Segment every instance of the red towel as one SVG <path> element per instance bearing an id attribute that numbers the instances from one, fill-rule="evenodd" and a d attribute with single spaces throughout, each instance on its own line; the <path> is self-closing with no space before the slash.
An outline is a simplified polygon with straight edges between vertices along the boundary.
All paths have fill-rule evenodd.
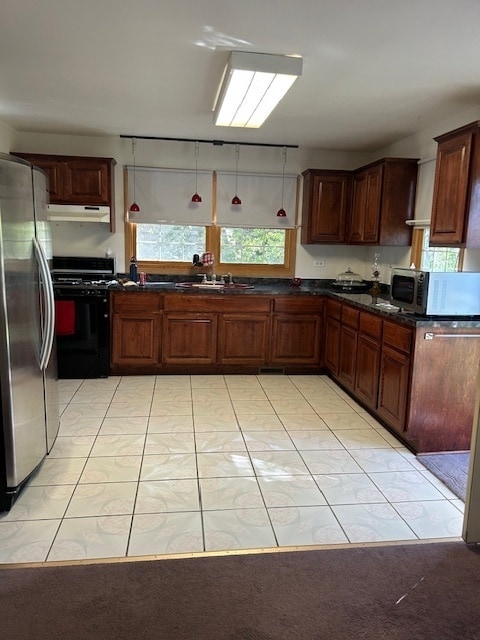
<path id="1" fill-rule="evenodd" d="M 204 266 L 214 265 L 214 256 L 213 254 L 209 252 L 205 252 L 202 256 L 202 262 Z"/>
<path id="2" fill-rule="evenodd" d="M 55 308 L 56 312 L 55 319 L 55 325 L 56 335 L 63 336 L 75 334 L 75 302 L 73 301 L 55 300 Z"/>

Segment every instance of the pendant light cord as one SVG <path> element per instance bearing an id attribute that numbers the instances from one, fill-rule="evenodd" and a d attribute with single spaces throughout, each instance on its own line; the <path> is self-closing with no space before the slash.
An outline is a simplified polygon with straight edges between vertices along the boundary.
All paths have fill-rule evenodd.
<path id="1" fill-rule="evenodd" d="M 281 198 L 282 205 L 281 207 L 283 210 L 284 206 L 284 191 L 285 173 L 285 169 L 287 157 L 287 151 L 286 147 L 283 147 L 283 157 L 282 178 L 282 200 Z"/>
<path id="2" fill-rule="evenodd" d="M 135 153 L 136 139 L 132 137 L 132 151 L 134 168 L 133 179 L 133 191 L 134 193 L 133 198 L 133 202 L 136 203 L 136 162 Z"/>
<path id="3" fill-rule="evenodd" d="M 239 145 L 237 144 L 235 148 L 236 161 L 235 178 L 235 194 L 237 197 L 238 193 L 238 173 L 239 153 Z"/>
<path id="4" fill-rule="evenodd" d="M 198 193 L 198 161 L 199 143 L 197 140 L 195 143 L 195 193 Z"/>

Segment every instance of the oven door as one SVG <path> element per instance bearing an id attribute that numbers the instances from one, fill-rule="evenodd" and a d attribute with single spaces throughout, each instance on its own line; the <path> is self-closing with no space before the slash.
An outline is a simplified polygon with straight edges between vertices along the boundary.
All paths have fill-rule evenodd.
<path id="1" fill-rule="evenodd" d="M 59 378 L 88 378 L 107 377 L 109 373 L 109 325 L 108 292 L 104 290 L 67 288 L 58 285 L 54 287 L 56 315 L 55 329 L 57 344 L 58 374 Z"/>

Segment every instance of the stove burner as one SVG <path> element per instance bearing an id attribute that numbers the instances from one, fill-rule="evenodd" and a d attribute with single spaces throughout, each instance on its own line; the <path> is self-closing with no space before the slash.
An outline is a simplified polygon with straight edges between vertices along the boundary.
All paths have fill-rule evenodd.
<path id="1" fill-rule="evenodd" d="M 75 285 L 82 286 L 80 285 L 95 286 L 106 286 L 112 282 L 112 280 L 100 279 L 102 280 L 94 280 L 79 278 L 58 278 L 54 280 L 54 284 L 61 285 Z"/>

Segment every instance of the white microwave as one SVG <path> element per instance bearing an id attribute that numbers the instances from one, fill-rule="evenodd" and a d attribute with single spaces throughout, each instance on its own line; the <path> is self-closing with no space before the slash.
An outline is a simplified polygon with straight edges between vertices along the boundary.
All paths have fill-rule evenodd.
<path id="1" fill-rule="evenodd" d="M 458 272 L 448 273 L 396 268 L 392 270 L 390 289 L 390 299 L 391 303 L 403 309 L 419 315 L 431 316 L 473 316 L 480 315 L 480 273 L 472 272 Z"/>

